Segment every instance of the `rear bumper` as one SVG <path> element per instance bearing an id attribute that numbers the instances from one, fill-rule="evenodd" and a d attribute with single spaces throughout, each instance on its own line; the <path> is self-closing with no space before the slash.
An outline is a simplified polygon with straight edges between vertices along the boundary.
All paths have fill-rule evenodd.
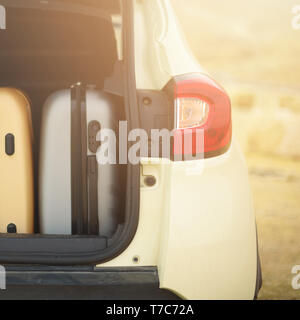
<path id="1" fill-rule="evenodd" d="M 25 267 L 17 266 L 10 266 L 6 268 L 6 290 L 0 290 L 0 300 L 12 299 L 17 300 L 113 300 L 180 300 L 180 298 L 173 293 L 167 290 L 160 289 L 157 267 L 113 268 L 75 267 L 43 267 L 29 266 Z M 259 260 L 258 256 L 258 263 L 255 298 L 256 299 L 261 286 L 261 273 Z"/>
<path id="2" fill-rule="evenodd" d="M 174 294 L 166 290 L 159 289 L 158 273 L 156 267 L 124 268 L 104 268 L 82 267 L 68 267 L 64 268 L 46 267 L 6 267 L 6 290 L 0 290 L 0 299 L 32 299 L 37 300 L 52 299 L 109 300 L 113 299 L 120 300 L 131 300 L 135 299 L 140 300 L 171 300 L 178 299 Z"/>

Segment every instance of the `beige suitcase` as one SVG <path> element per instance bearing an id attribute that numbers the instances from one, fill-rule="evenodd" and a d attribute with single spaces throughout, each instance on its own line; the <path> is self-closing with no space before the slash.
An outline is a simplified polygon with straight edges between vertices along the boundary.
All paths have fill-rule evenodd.
<path id="1" fill-rule="evenodd" d="M 0 233 L 33 233 L 34 223 L 34 202 L 33 179 L 32 142 L 33 138 L 31 117 L 30 104 L 26 97 L 21 91 L 11 88 L 0 88 L 0 186 Z"/>

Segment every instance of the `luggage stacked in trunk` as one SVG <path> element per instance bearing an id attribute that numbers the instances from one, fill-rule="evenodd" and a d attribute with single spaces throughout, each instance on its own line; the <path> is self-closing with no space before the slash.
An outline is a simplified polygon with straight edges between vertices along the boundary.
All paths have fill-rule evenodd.
<path id="1" fill-rule="evenodd" d="M 118 223 L 123 221 L 119 217 L 124 198 L 126 168 L 115 165 L 98 166 L 96 156 L 99 145 L 99 127 L 115 129 L 122 118 L 123 100 L 103 92 L 104 80 L 113 73 L 114 65 L 118 58 L 114 29 L 110 20 L 78 13 L 67 13 L 53 10 L 24 9 L 20 7 L 7 7 L 7 29 L 0 33 L 0 67 L 1 71 L 0 82 L 0 112 L 1 154 L 0 163 L 1 176 L 0 193 L 0 232 L 6 233 L 8 224 L 12 224 L 8 231 L 22 233 L 98 235 L 109 237 L 114 233 Z M 78 80 L 93 84 L 96 89 L 89 89 L 81 85 L 70 86 Z M 35 143 L 32 147 L 32 129 Z M 22 91 L 29 95 L 28 100 Z M 6 89 L 9 87 L 22 89 Z M 89 139 L 91 133 L 93 138 Z"/>

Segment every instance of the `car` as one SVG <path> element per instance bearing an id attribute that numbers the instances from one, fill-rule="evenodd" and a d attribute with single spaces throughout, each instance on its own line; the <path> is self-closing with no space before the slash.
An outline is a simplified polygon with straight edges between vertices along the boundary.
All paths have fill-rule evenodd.
<path id="1" fill-rule="evenodd" d="M 170 0 L 103 0 L 33 1 L 0 0 L 0 4 L 6 9 L 7 23 L 5 30 L 0 30 L 0 86 L 19 88 L 25 92 L 31 105 L 35 140 L 42 142 L 33 146 L 34 164 L 41 162 L 39 171 L 35 165 L 35 233 L 19 234 L 15 232 L 0 236 L 0 263 L 6 268 L 7 290 L 0 292 L 0 298 L 24 297 L 28 298 L 147 299 L 255 299 L 262 284 L 255 218 L 247 166 L 242 152 L 232 130 L 230 98 L 224 89 L 205 71 L 194 57 L 184 37 Z M 83 83 L 88 84 L 87 90 L 94 90 L 95 86 L 115 97 L 115 104 L 121 114 L 120 118 L 127 126 L 117 138 L 119 148 L 123 141 L 129 150 L 120 162 L 123 178 L 113 202 L 119 201 L 116 225 L 111 225 L 107 234 L 71 234 L 49 231 L 46 216 L 51 218 L 62 215 L 58 208 L 60 204 L 52 196 L 68 182 L 69 174 L 51 189 L 43 188 L 46 179 L 53 181 L 56 169 L 65 167 L 60 162 L 63 145 L 51 160 L 47 161 L 49 139 L 44 137 L 52 130 L 48 137 L 55 137 L 54 147 L 64 141 L 68 121 L 51 120 L 51 126 L 41 130 L 45 119 L 41 121 L 42 105 L 53 105 L 59 100 L 61 105 L 56 107 L 60 112 L 68 100 L 60 100 L 69 94 L 64 90 L 74 82 L 79 93 Z M 105 21 L 106 30 L 100 30 L 97 20 Z M 45 167 L 50 168 L 50 161 L 54 168 L 42 177 Z M 45 115 L 54 116 L 54 110 L 47 107 Z M 88 93 L 89 99 L 98 99 L 94 93 Z M 165 133 L 171 133 L 165 140 L 161 139 Z M 44 228 L 39 228 L 39 216 Z M 71 217 L 68 223 L 68 231 L 71 227 Z M 63 193 L 63 201 L 69 196 Z"/>

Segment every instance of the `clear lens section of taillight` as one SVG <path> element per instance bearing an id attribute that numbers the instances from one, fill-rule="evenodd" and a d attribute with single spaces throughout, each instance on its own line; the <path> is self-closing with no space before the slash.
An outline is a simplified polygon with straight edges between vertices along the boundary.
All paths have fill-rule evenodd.
<path id="1" fill-rule="evenodd" d="M 182 97 L 184 98 L 177 98 L 175 106 L 176 107 L 175 116 L 176 129 L 183 129 L 200 127 L 207 121 L 210 107 L 208 103 L 198 98 Z"/>
<path id="2" fill-rule="evenodd" d="M 231 105 L 229 97 L 222 87 L 218 85 L 215 81 L 205 74 L 187 74 L 174 77 L 174 99 L 175 105 L 174 110 L 175 126 L 175 132 L 173 142 L 173 152 L 174 158 L 179 159 L 181 155 L 183 159 L 189 160 L 191 155 L 201 158 L 203 152 L 205 157 L 213 157 L 224 153 L 230 147 L 232 130 L 231 119 Z M 198 139 L 200 131 L 202 138 Z"/>

